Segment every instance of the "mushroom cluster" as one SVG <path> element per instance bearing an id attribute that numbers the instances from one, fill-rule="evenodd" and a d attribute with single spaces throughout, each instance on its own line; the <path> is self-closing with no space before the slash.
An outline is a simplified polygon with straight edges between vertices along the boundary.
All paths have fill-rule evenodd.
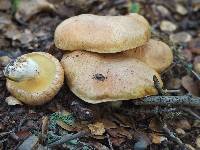
<path id="1" fill-rule="evenodd" d="M 162 86 L 162 81 L 159 74 L 164 70 L 172 63 L 173 57 L 172 52 L 168 45 L 160 41 L 154 39 L 150 39 L 151 34 L 149 22 L 142 16 L 134 13 L 124 16 L 100 16 L 89 14 L 85 14 L 69 18 L 65 20 L 56 28 L 54 41 L 57 48 L 64 50 L 66 50 L 66 54 L 62 58 L 61 63 L 64 69 L 66 80 L 69 87 L 72 92 L 81 99 L 92 104 L 111 101 L 126 100 L 141 98 L 145 96 L 156 95 L 157 91 L 154 86 L 153 77 L 155 74 Z"/>
<path id="2" fill-rule="evenodd" d="M 172 52 L 168 45 L 160 41 L 154 39 L 150 39 L 151 34 L 150 30 L 150 26 L 146 19 L 142 16 L 134 13 L 124 16 L 100 16 L 88 14 L 79 15 L 65 20 L 56 28 L 54 41 L 57 48 L 64 50 L 66 50 L 64 55 L 60 63 L 57 59 L 48 53 L 38 52 L 29 53 L 21 56 L 7 65 L 4 70 L 4 74 L 7 79 L 7 89 L 14 97 L 26 104 L 33 105 L 41 105 L 51 100 L 56 95 L 63 84 L 65 75 L 67 83 L 71 91 L 82 100 L 93 104 L 98 103 L 112 101 L 136 99 L 141 98 L 145 96 L 156 95 L 157 91 L 154 85 L 153 78 L 154 74 L 158 79 L 161 85 L 163 84 L 159 74 L 164 70 L 172 63 L 173 57 Z"/>

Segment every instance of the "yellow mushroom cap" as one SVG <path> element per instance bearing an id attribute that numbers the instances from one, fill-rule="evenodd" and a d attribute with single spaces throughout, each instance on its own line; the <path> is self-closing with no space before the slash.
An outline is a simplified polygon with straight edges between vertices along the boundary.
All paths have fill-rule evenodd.
<path id="1" fill-rule="evenodd" d="M 70 18 L 65 20 L 56 28 L 54 36 L 54 40 L 56 47 L 63 50 L 67 50 L 71 51 L 76 50 L 84 50 L 93 52 L 104 53 L 114 53 L 123 51 L 137 47 L 145 44 L 149 40 L 150 36 L 150 28 L 149 24 L 146 19 L 142 16 L 135 13 L 124 16 L 100 16 L 89 14 L 84 14 Z"/>
<path id="2" fill-rule="evenodd" d="M 173 55 L 172 51 L 168 45 L 161 41 L 156 40 L 152 39 L 150 39 L 145 45 L 129 50 L 125 51 L 121 53 L 119 53 L 119 55 L 123 55 L 125 57 L 131 57 L 136 58 L 147 64 L 149 66 L 156 70 L 159 73 L 163 71 L 170 66 L 170 65 L 173 61 Z"/>
<path id="3" fill-rule="evenodd" d="M 81 99 L 89 103 L 99 103 L 111 101 L 126 100 L 135 99 L 151 95 L 156 95 L 158 90 L 154 87 L 153 76 L 156 75 L 162 86 L 162 82 L 158 73 L 153 69 L 141 61 L 131 57 L 127 58 L 117 54 L 101 54 L 83 51 L 75 51 L 64 55 L 61 61 L 61 63 L 64 69 L 67 83 L 72 92 Z"/>
<path id="4" fill-rule="evenodd" d="M 18 60 L 22 59 L 30 59 L 36 63 L 38 67 L 39 71 L 38 75 L 33 78 L 19 81 L 18 82 L 7 79 L 7 81 L 6 85 L 9 92 L 15 97 L 26 104 L 31 105 L 41 105 L 51 100 L 57 93 L 63 84 L 64 80 L 64 72 L 62 67 L 60 63 L 56 58 L 51 55 L 47 53 L 41 52 L 32 52 L 34 53 L 29 53 L 21 56 L 17 58 Z M 20 68 L 20 65 L 16 66 Z M 21 73 L 24 71 L 22 69 Z M 21 74 L 19 75 L 23 77 Z"/>

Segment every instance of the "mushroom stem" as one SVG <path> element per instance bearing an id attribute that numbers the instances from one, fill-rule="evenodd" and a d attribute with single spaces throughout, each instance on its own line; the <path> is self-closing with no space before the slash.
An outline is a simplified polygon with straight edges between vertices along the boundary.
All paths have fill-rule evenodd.
<path id="1" fill-rule="evenodd" d="M 13 81 L 18 82 L 22 81 L 27 80 L 33 79 L 37 77 L 39 73 L 39 67 L 37 63 L 32 59 L 28 57 L 20 57 L 15 60 L 9 63 L 5 68 L 3 72 L 4 72 L 5 77 Z"/>

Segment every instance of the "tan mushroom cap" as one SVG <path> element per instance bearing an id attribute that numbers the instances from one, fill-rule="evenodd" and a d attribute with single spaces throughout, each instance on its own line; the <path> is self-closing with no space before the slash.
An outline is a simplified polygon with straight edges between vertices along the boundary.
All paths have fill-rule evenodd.
<path id="1" fill-rule="evenodd" d="M 41 105 L 51 100 L 57 93 L 63 84 L 64 80 L 64 72 L 62 67 L 58 60 L 50 54 L 42 52 L 32 52 L 34 53 L 29 53 L 21 56 L 26 57 L 33 59 L 39 65 L 40 71 L 39 75 L 34 79 L 26 80 L 18 82 L 12 81 L 8 79 L 7 78 L 7 83 L 6 83 L 8 91 L 15 97 L 26 104 L 33 105 Z"/>
<path id="2" fill-rule="evenodd" d="M 138 47 L 134 49 L 129 50 L 119 53 L 119 55 L 123 55 L 123 57 L 131 57 L 136 58 L 142 61 L 154 69 L 159 73 L 163 71 L 170 66 L 170 65 L 173 61 L 173 55 L 172 51 L 168 45 L 163 42 L 157 40 L 151 39 L 146 43 L 146 44 L 140 47 Z"/>
<path id="3" fill-rule="evenodd" d="M 150 28 L 149 24 L 145 18 L 138 14 L 135 13 L 124 16 L 100 16 L 89 14 L 84 14 L 67 19 L 60 24 L 56 29 L 54 37 L 54 40 L 56 47 L 65 50 L 73 51 L 74 50 L 83 50 L 101 53 L 113 53 L 120 52 L 125 50 L 134 48 L 145 44 L 149 40 L 150 36 Z"/>
<path id="4" fill-rule="evenodd" d="M 90 52 L 82 51 L 75 51 L 64 55 L 61 61 L 61 63 L 64 69 L 68 85 L 72 92 L 81 99 L 89 103 L 98 103 L 111 101 L 126 100 L 135 99 L 150 95 L 156 95 L 157 91 L 154 86 L 153 79 L 153 75 L 156 75 L 162 85 L 162 82 L 157 72 L 139 60 L 130 57 L 128 58 L 124 57 L 120 55 L 112 54 L 99 54 Z"/>

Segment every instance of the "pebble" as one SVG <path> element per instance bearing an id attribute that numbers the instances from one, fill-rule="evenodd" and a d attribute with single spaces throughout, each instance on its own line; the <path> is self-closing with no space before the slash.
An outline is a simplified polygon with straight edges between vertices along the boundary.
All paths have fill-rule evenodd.
<path id="1" fill-rule="evenodd" d="M 194 69 L 196 73 L 200 74 L 200 62 L 198 63 L 194 63 Z"/>
<path id="2" fill-rule="evenodd" d="M 23 105 L 21 102 L 14 97 L 12 96 L 10 96 L 5 99 L 5 100 L 7 104 L 12 106 L 17 105 Z"/>
<path id="3" fill-rule="evenodd" d="M 178 128 L 175 130 L 177 134 L 181 135 L 185 135 L 185 131 L 183 129 L 179 128 Z"/>
<path id="4" fill-rule="evenodd" d="M 186 8 L 182 5 L 181 4 L 177 4 L 176 7 L 176 12 L 180 14 L 181 15 L 186 15 L 188 12 Z"/>
<path id="5" fill-rule="evenodd" d="M 156 8 L 157 11 L 163 16 L 169 16 L 170 14 L 169 10 L 165 7 L 161 5 L 158 5 Z"/>
<path id="6" fill-rule="evenodd" d="M 196 141 L 195 144 L 196 142 L 196 147 L 199 148 L 200 148 L 200 135 L 199 137 L 197 137 Z"/>
<path id="7" fill-rule="evenodd" d="M 160 28 L 162 31 L 171 32 L 175 31 L 177 28 L 177 26 L 172 22 L 166 20 L 162 20 L 164 21 L 161 21 L 160 26 Z"/>
<path id="8" fill-rule="evenodd" d="M 12 59 L 10 57 L 6 56 L 1 56 L 0 59 L 0 63 L 2 66 L 6 66 L 7 64 L 11 62 Z"/>
<path id="9" fill-rule="evenodd" d="M 192 37 L 189 33 L 185 32 L 177 32 L 179 33 L 171 34 L 170 36 L 170 40 L 175 43 L 177 43 L 181 42 L 186 43 L 190 41 L 191 41 Z"/>

